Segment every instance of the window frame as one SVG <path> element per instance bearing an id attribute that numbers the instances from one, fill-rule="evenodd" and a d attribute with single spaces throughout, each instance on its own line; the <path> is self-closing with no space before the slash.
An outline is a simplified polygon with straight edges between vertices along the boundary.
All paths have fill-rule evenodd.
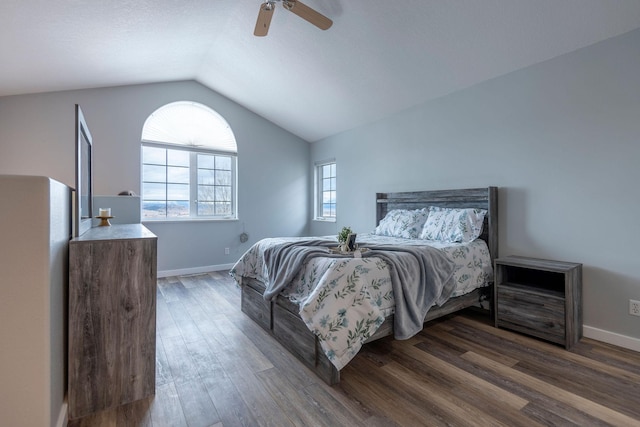
<path id="1" fill-rule="evenodd" d="M 219 221 L 238 220 L 237 197 L 237 153 L 184 145 L 142 140 L 141 146 L 141 220 L 145 222 L 201 221 Z M 165 216 L 153 217 L 145 217 L 144 212 L 145 193 L 144 188 L 145 181 L 144 166 L 144 154 L 143 152 L 145 147 L 150 147 L 189 153 L 189 216 L 169 216 L 165 209 Z M 198 188 L 200 183 L 198 181 L 198 155 L 202 155 L 226 157 L 231 158 L 231 213 L 220 215 L 198 215 Z M 165 197 L 164 202 L 168 203 L 168 191 L 165 191 Z M 165 178 L 164 184 L 169 184 Z M 170 166 L 165 164 L 165 169 Z"/>
<path id="2" fill-rule="evenodd" d="M 335 159 L 329 159 L 327 160 L 314 163 L 314 221 L 335 222 L 337 221 L 337 205 L 338 207 L 337 199 L 337 163 Z M 323 188 L 323 182 L 326 178 L 323 171 L 325 166 L 329 166 L 333 165 L 335 173 L 327 179 L 335 179 L 335 190 L 327 190 L 335 192 L 334 204 L 334 210 L 335 214 L 333 216 L 324 214 L 324 202 L 323 198 L 325 191 Z"/>

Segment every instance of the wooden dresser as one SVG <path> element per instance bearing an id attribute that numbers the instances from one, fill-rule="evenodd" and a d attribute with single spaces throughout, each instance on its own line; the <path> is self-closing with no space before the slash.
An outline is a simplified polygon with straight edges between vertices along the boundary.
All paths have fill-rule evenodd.
<path id="1" fill-rule="evenodd" d="M 69 247 L 69 374 L 68 391 L 69 419 L 76 419 L 97 411 L 145 398 L 155 393 L 156 316 L 157 259 L 157 237 L 141 224 L 127 224 L 92 228 L 82 235 L 72 240 Z"/>

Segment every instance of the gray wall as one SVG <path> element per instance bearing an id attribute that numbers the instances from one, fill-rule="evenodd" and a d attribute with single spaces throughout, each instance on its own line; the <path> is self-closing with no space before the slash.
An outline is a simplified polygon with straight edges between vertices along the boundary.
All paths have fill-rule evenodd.
<path id="1" fill-rule="evenodd" d="M 358 232 L 370 232 L 375 225 L 375 192 L 499 186 L 500 220 L 500 255 L 516 254 L 584 263 L 584 325 L 640 339 L 640 318 L 628 315 L 628 299 L 640 300 L 640 274 L 638 261 L 640 233 L 637 217 L 640 210 L 640 46 L 640 30 L 627 34 L 484 83 L 411 109 L 378 122 L 312 144 L 310 162 L 335 157 L 338 164 L 338 221 L 334 224 L 312 222 L 310 230 L 313 235 L 333 234 L 346 224 Z"/>
<path id="2" fill-rule="evenodd" d="M 224 97 L 193 81 L 188 81 L 4 97 L 0 97 L 0 174 L 31 174 L 49 176 L 73 187 L 75 182 L 74 167 L 74 104 L 80 103 L 94 140 L 94 195 L 115 195 L 124 189 L 140 193 L 140 139 L 144 121 L 157 108 L 169 102 L 188 100 L 203 103 L 221 114 L 231 126 L 237 139 L 238 155 L 239 221 L 227 221 L 145 223 L 158 237 L 158 268 L 161 272 L 231 264 L 253 243 L 263 237 L 269 236 L 306 234 L 309 215 L 308 183 L 310 179 L 308 170 L 309 148 L 307 143 Z M 249 242 L 241 244 L 238 237 L 244 228 L 250 236 Z M 226 247 L 230 248 L 230 255 L 223 254 Z"/>

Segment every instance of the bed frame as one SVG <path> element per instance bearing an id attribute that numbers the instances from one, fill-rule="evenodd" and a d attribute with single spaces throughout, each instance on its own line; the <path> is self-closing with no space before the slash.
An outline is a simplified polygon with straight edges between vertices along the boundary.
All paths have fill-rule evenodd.
<path id="1" fill-rule="evenodd" d="M 263 284 L 253 279 L 244 279 L 242 288 L 241 309 L 245 313 L 273 336 L 287 349 L 329 385 L 339 383 L 340 373 L 324 354 L 317 338 L 306 326 L 298 314 L 299 307 L 281 295 L 272 301 L 265 301 L 263 295 L 265 288 Z M 392 209 L 415 209 L 431 206 L 459 208 L 481 208 L 487 210 L 482 234 L 480 238 L 486 241 L 493 261 L 498 255 L 498 224 L 497 187 L 432 191 L 381 193 L 376 193 L 376 224 Z M 424 322 L 438 318 L 471 306 L 475 306 L 484 299 L 488 299 L 492 316 L 493 304 L 491 300 L 491 288 L 484 287 L 458 297 L 452 298 L 440 307 L 434 307 L 428 313 Z M 368 342 L 393 334 L 393 316 L 389 316 Z"/>

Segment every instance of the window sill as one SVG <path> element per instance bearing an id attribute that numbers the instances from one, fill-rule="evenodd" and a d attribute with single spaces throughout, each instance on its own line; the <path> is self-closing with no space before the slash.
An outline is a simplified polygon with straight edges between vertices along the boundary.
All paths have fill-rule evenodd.
<path id="1" fill-rule="evenodd" d="M 334 223 L 336 222 L 336 218 L 327 218 L 317 217 L 312 219 L 314 220 L 312 221 L 325 222 L 329 222 Z"/>

